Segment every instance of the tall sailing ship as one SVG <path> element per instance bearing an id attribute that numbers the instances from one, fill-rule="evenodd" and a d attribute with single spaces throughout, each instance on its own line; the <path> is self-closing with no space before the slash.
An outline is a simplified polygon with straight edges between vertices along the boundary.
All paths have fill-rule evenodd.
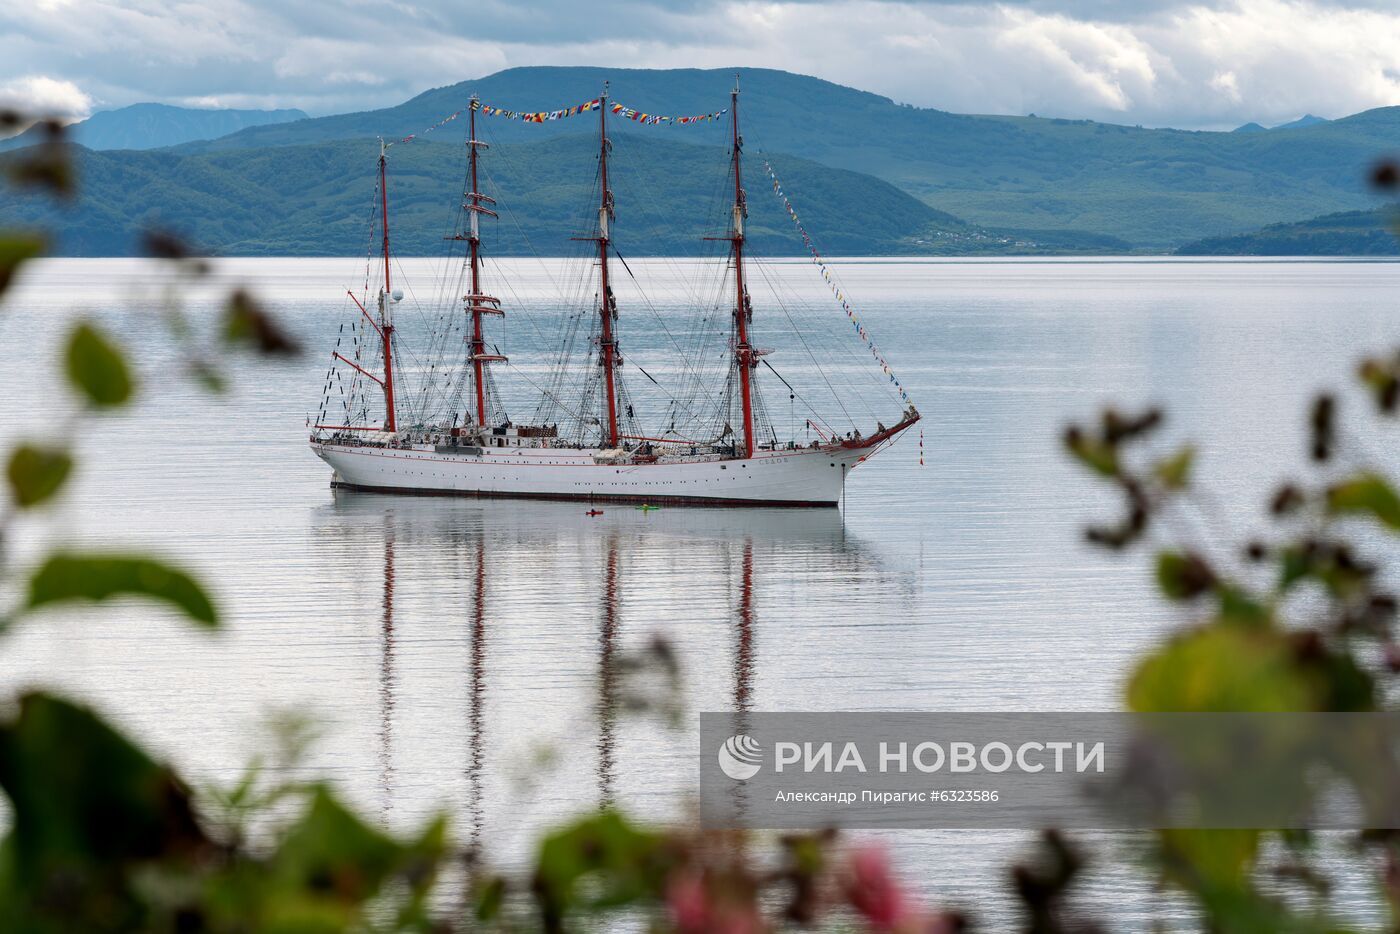
<path id="1" fill-rule="evenodd" d="M 427 338 L 443 351 L 452 333 L 464 334 L 446 375 L 433 366 L 420 376 L 445 390 L 435 413 L 418 408 L 406 417 L 400 339 L 395 328 L 395 307 L 404 300 L 392 274 L 387 146 L 381 141 L 378 174 L 376 241 L 383 273 L 349 296 L 356 307 L 357 336 L 348 347 L 338 340 L 326 378 L 325 396 L 309 437 L 312 450 L 333 469 L 333 486 L 379 492 L 659 503 L 828 507 L 840 504 L 847 474 L 919 420 L 919 412 L 909 403 L 890 427 L 879 423 L 842 432 L 816 417 L 805 420 L 803 438 L 781 438 L 766 411 L 757 376 L 761 363 L 790 388 L 752 341 L 755 311 L 748 287 L 745 230 L 748 214 L 736 83 L 729 102 L 729 166 L 733 186 L 726 233 L 704 239 L 728 241 L 723 270 L 729 322 L 723 352 L 726 368 L 707 397 L 691 389 L 684 398 L 712 400 L 703 417 L 689 404 L 678 428 L 676 395 L 665 427 L 640 425 L 622 376 L 625 361 L 618 341 L 625 324 L 613 286 L 615 201 L 609 181 L 608 113 L 639 116 L 602 96 L 561 114 L 596 111 L 599 123 L 597 163 L 599 195 L 592 229 L 588 259 L 596 274 L 581 389 L 566 396 L 560 378 L 538 389 L 541 399 L 531 423 L 516 422 L 505 412 L 492 370 L 510 362 L 487 337 L 487 321 L 504 317 L 506 310 L 484 281 L 482 219 L 498 217 L 496 200 L 481 191 L 479 170 L 488 144 L 478 138 L 478 114 L 496 112 L 473 97 L 468 108 L 467 165 L 461 224 L 448 241 L 465 241 L 463 295 L 451 299 L 452 324 Z M 694 377 L 702 368 L 683 366 Z"/>

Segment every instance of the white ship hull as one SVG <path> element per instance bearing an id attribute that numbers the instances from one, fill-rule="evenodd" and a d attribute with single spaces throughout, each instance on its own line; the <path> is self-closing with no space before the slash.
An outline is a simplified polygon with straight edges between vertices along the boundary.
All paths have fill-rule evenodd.
<path id="1" fill-rule="evenodd" d="M 848 448 L 837 445 L 758 452 L 750 459 L 664 461 L 653 463 L 597 463 L 598 450 L 557 448 L 476 449 L 479 453 L 444 452 L 429 444 L 394 448 L 313 440 L 310 447 L 334 469 L 333 485 L 382 492 L 471 496 L 725 505 L 838 506 L 847 473 L 870 453 L 872 448 Z"/>

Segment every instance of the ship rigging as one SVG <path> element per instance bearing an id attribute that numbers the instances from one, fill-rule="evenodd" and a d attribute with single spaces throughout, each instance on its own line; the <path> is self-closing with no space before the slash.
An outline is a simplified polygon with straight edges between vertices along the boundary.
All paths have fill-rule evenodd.
<path id="1" fill-rule="evenodd" d="M 368 264 L 363 297 L 347 292 L 359 315 L 338 335 L 310 440 L 312 450 L 332 467 L 334 485 L 375 491 L 700 504 L 833 506 L 840 502 L 847 473 L 921 418 L 839 288 L 834 293 L 906 407 L 890 428 L 878 421 L 868 435 L 855 425 L 843 433 L 813 408 L 798 434 L 795 407 L 801 394 L 754 343 L 755 312 L 747 254 L 748 197 L 743 185 L 738 79 L 726 110 L 680 119 L 643 113 L 612 102 L 607 87 L 598 98 L 561 111 L 524 113 L 487 106 L 473 95 L 468 106 L 428 130 L 467 114 L 466 164 L 459 219 L 447 245 L 466 243 L 459 284 L 426 331 L 423 357 L 404 363 L 413 354 L 395 325 L 395 308 L 405 299 L 391 272 L 397 262 L 390 248 L 389 143 L 380 142 L 376 207 L 382 286 Z M 626 387 L 621 337 L 632 319 L 618 301 L 615 258 L 637 292 L 637 276 L 615 247 L 616 204 L 609 170 L 613 150 L 608 116 L 649 125 L 711 123 L 728 116 L 727 174 L 731 183 L 725 233 L 703 239 L 727 244 L 721 291 L 728 305 L 723 375 L 716 371 L 706 338 L 712 318 L 696 290 L 695 346 L 688 354 L 649 300 L 642 298 L 681 360 L 660 378 L 634 361 L 632 365 L 666 400 L 660 421 L 649 425 Z M 508 192 L 483 193 L 483 155 L 490 145 L 480 138 L 478 117 L 498 116 L 536 123 L 595 113 L 598 119 L 596 197 L 590 231 L 570 239 L 590 244 L 590 312 L 562 320 L 554 364 L 545 375 L 537 362 L 517 367 L 492 338 L 487 321 L 503 321 L 508 307 L 485 280 L 483 219 L 499 220 Z M 493 371 L 503 365 L 538 397 L 532 418 L 521 424 L 510 419 Z M 760 363 L 790 391 L 789 438 L 781 440 L 758 385 Z M 835 282 L 766 162 L 779 196 L 829 284 Z M 809 341 L 798 331 L 798 342 L 817 365 Z M 492 278 L 514 294 L 509 276 Z M 846 409 L 842 396 L 832 387 L 837 406 Z"/>

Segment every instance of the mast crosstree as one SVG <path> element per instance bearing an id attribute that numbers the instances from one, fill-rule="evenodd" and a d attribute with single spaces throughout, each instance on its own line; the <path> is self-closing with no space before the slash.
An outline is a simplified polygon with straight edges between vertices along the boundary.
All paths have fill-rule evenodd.
<path id="1" fill-rule="evenodd" d="M 469 189 L 464 196 L 464 207 L 469 217 L 469 233 L 454 235 L 451 239 L 468 240 L 470 277 L 470 292 L 462 298 L 471 322 L 471 332 L 468 338 L 469 358 L 472 366 L 475 403 L 475 423 L 483 427 L 487 421 L 488 374 L 486 364 L 507 361 L 504 355 L 487 353 L 485 348 L 483 315 L 505 316 L 498 298 L 484 293 L 481 283 L 480 236 L 479 216 L 497 218 L 498 214 L 487 205 L 495 206 L 496 201 L 479 192 L 478 171 L 478 150 L 489 148 L 489 144 L 477 139 L 476 119 L 480 104 L 478 96 L 473 95 L 469 107 L 469 130 L 467 144 L 469 151 Z"/>

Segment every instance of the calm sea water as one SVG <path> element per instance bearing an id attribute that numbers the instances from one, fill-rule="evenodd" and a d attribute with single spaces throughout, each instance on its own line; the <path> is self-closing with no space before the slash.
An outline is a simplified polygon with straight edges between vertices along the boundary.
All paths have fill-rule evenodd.
<path id="1" fill-rule="evenodd" d="M 1209 542 L 1261 526 L 1270 484 L 1302 469 L 1302 410 L 1315 388 L 1347 386 L 1359 355 L 1396 344 L 1400 265 L 1378 263 L 1113 261 L 842 261 L 835 269 L 924 415 L 922 467 L 917 430 L 853 474 L 842 512 L 610 508 L 590 519 L 579 505 L 339 495 L 305 444 L 304 420 L 319 405 L 328 355 L 362 266 L 351 260 L 235 260 L 218 264 L 220 283 L 247 282 L 308 342 L 309 355 L 289 365 L 230 361 L 231 391 L 214 398 L 192 385 L 160 311 L 169 283 L 159 266 L 132 260 L 64 260 L 31 267 L 0 319 L 7 363 L 0 371 L 0 442 L 61 432 L 68 406 L 55 372 L 56 340 L 75 309 L 95 316 L 140 354 L 142 402 L 132 413 L 80 423 L 78 482 L 47 525 L 20 528 L 11 553 L 22 562 L 53 541 L 148 549 L 175 556 L 210 581 L 228 620 L 220 635 L 195 634 L 160 610 L 137 604 L 37 618 L 6 639 L 0 684 L 56 686 L 88 699 L 201 781 L 229 782 L 270 740 L 265 717 L 278 709 L 312 714 L 324 729 L 307 769 L 330 777 L 357 806 L 400 828 L 445 808 L 461 837 L 482 841 L 498 865 L 521 866 L 541 828 L 612 800 L 648 818 L 684 820 L 696 778 L 693 719 L 700 710 L 1116 710 L 1132 662 L 1181 619 L 1153 598 L 1144 557 L 1111 558 L 1080 545 L 1081 526 L 1118 505 L 1065 460 L 1057 440 L 1065 422 L 1106 404 L 1167 406 L 1170 439 L 1196 441 L 1211 503 L 1194 534 Z M 769 263 L 754 281 L 761 341 L 775 348 L 771 361 L 805 398 L 859 385 L 888 424 L 891 408 L 871 363 L 809 263 Z M 1019 833 L 885 833 L 903 874 L 931 902 L 968 906 L 993 930 L 1010 923 L 1005 867 L 1026 849 Z M 695 264 L 656 261 L 632 264 L 647 298 L 622 288 L 624 350 L 653 375 L 667 376 L 670 347 L 686 333 Z M 562 315 L 555 298 L 571 273 L 559 264 L 519 260 L 492 270 L 512 277 L 503 341 L 520 369 L 502 374 L 508 403 L 525 398 Z M 615 662 L 661 634 L 676 646 L 685 674 L 683 723 L 605 714 Z M 1081 895 L 1120 930 L 1144 929 L 1151 914 L 1186 919 L 1142 882 L 1103 868 Z M 806 420 L 785 389 L 769 378 L 770 412 L 780 430 Z M 197 336 L 207 336 L 216 306 L 198 289 L 187 308 Z M 435 292 L 433 264 L 409 260 L 405 276 L 423 296 Z M 629 374 L 644 415 L 656 413 L 637 374 Z M 784 329 L 790 316 L 809 335 L 806 347 Z M 1362 420 L 1362 404 L 1348 395 L 1343 412 Z M 844 399 L 868 427 L 863 401 Z M 1342 892 L 1364 914 L 1362 890 Z M 1130 837 L 1105 843 L 1131 852 Z"/>

